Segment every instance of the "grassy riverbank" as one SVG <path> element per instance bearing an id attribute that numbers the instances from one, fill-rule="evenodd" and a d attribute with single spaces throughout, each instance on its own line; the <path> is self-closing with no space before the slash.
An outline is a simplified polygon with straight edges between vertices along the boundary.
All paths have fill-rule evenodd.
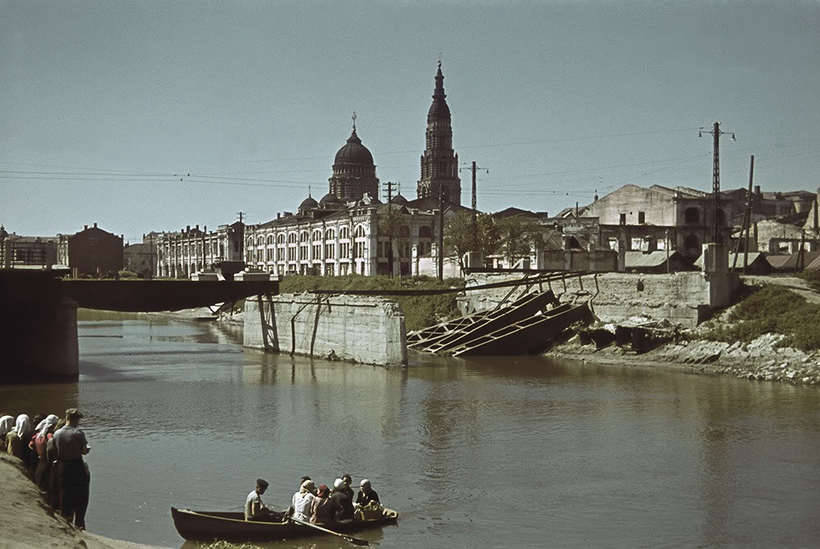
<path id="1" fill-rule="evenodd" d="M 625 347 L 611 345 L 597 350 L 594 345 L 584 345 L 575 337 L 553 347 L 547 355 L 616 365 L 665 366 L 695 373 L 721 374 L 761 381 L 774 381 L 806 385 L 820 385 L 820 304 L 816 300 L 808 301 L 787 287 L 773 283 L 760 286 L 747 286 L 734 305 L 716 314 L 714 318 L 695 329 L 681 331 L 677 340 L 661 344 L 647 352 L 638 354 Z"/>

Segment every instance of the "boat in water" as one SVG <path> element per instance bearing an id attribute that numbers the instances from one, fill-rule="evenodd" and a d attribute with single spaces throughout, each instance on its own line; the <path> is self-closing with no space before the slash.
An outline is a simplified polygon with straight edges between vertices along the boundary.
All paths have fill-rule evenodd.
<path id="1" fill-rule="evenodd" d="M 331 525 L 322 525 L 318 528 L 300 524 L 287 519 L 284 513 L 274 513 L 271 521 L 245 521 L 243 512 L 197 511 L 172 507 L 171 512 L 174 524 L 178 533 L 186 540 L 199 541 L 223 540 L 228 541 L 271 541 L 301 537 L 323 535 L 321 528 L 344 534 L 397 523 L 398 512 L 383 507 L 380 515 L 363 520 L 357 519 L 336 522 Z"/>

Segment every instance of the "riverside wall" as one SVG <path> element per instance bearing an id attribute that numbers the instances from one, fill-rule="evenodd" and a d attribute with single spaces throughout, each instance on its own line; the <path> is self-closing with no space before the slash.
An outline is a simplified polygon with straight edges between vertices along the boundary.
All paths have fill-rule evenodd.
<path id="1" fill-rule="evenodd" d="M 244 313 L 243 346 L 253 348 L 379 365 L 405 365 L 407 361 L 405 318 L 397 303 L 379 297 L 345 296 L 318 296 L 310 294 L 281 294 L 272 297 L 271 301 L 263 298 L 261 315 L 258 299 L 246 298 Z M 267 329 L 263 329 L 263 317 Z"/>
<path id="2" fill-rule="evenodd" d="M 645 317 L 652 320 L 665 320 L 685 328 L 693 328 L 710 316 L 715 309 L 726 306 L 740 283 L 736 275 L 728 273 L 678 272 L 667 274 L 618 273 L 601 273 L 595 277 L 588 275 L 583 277 L 569 276 L 565 280 L 542 285 L 542 289 L 551 288 L 562 301 L 591 298 L 592 309 L 598 319 L 604 322 L 619 322 L 637 316 Z M 493 289 L 470 292 L 459 300 L 459 306 L 463 313 L 493 309 L 510 291 L 509 287 Z M 473 278 L 472 285 L 501 281 L 505 278 L 497 275 L 480 275 Z M 520 278 L 520 275 L 513 277 L 506 275 L 508 279 Z M 523 291 L 523 286 L 512 297 Z"/>

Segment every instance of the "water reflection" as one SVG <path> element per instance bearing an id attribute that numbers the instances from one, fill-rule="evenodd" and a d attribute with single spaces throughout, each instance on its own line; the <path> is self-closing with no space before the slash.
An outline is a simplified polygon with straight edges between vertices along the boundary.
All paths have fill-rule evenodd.
<path id="1" fill-rule="evenodd" d="M 87 413 L 83 423 L 95 449 L 88 458 L 94 474 L 89 522 L 93 531 L 134 541 L 179 546 L 182 542 L 171 525 L 169 506 L 239 511 L 256 476 L 271 482 L 265 502 L 284 509 L 302 474 L 328 484 L 343 472 L 370 478 L 385 503 L 401 512 L 399 525 L 357 536 L 398 547 L 469 546 L 503 547 L 580 546 L 810 545 L 820 537 L 820 473 L 816 465 L 820 449 L 820 397 L 817 389 L 626 367 L 618 368 L 537 358 L 442 359 L 412 354 L 410 368 L 388 369 L 240 349 L 241 334 L 213 323 L 104 318 L 80 323 L 81 347 L 80 384 L 0 387 L 3 409 L 50 412 L 77 405 Z M 337 539 L 320 538 L 266 545 L 270 547 L 339 547 Z"/>

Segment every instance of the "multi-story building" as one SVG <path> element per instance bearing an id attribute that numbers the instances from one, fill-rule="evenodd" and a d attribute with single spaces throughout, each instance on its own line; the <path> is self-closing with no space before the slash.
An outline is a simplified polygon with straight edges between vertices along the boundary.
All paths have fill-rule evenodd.
<path id="1" fill-rule="evenodd" d="M 58 235 L 59 239 L 57 250 L 59 263 L 69 267 L 73 277 L 84 276 L 115 276 L 123 267 L 123 237 L 107 232 L 97 227 L 97 222 L 91 227 L 85 225 L 84 230 L 72 235 Z"/>
<path id="2" fill-rule="evenodd" d="M 57 263 L 57 236 L 25 236 L 14 233 L 9 234 L 4 227 L 0 225 L 0 268 L 10 269 L 15 268 L 27 268 L 34 267 L 49 268 Z"/>
<path id="3" fill-rule="evenodd" d="M 221 225 L 214 231 L 209 232 L 205 226 L 201 230 L 198 225 L 173 232 L 155 233 L 154 242 L 156 253 L 156 266 L 153 276 L 169 278 L 186 278 L 198 272 L 208 271 L 213 272 L 218 270 L 229 276 L 243 268 L 243 248 L 245 225 L 241 220 L 229 225 Z"/>

